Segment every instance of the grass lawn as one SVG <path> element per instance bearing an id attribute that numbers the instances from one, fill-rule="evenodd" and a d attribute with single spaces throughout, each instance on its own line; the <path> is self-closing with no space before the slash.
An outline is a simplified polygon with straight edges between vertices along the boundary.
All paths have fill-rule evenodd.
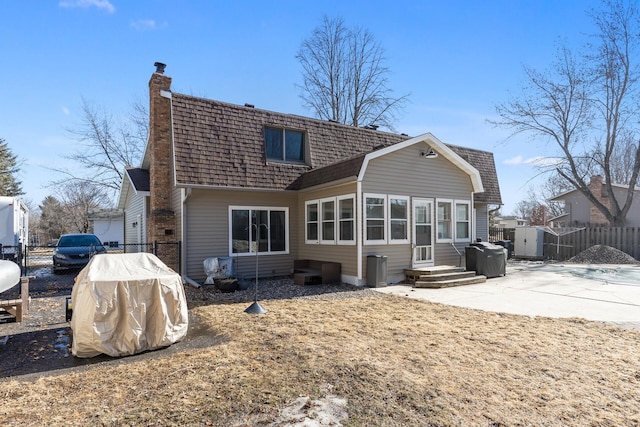
<path id="1" fill-rule="evenodd" d="M 195 425 L 235 426 L 250 425 L 290 425 L 286 410 L 302 395 L 314 400 L 334 397 L 343 404 L 337 418 L 344 426 L 631 426 L 640 424 L 640 333 L 594 322 L 502 315 L 389 296 L 332 300 L 273 300 L 262 303 L 269 313 L 260 316 L 244 314 L 247 303 L 204 305 L 191 310 L 218 344 L 181 353 L 139 360 L 114 366 L 94 365 L 88 369 L 43 377 L 34 381 L 3 381 L 0 415 L 3 425 Z"/>

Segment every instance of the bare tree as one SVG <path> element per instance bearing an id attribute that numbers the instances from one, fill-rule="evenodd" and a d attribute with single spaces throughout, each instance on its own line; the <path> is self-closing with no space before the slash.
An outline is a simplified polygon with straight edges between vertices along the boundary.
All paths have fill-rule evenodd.
<path id="1" fill-rule="evenodd" d="M 596 40 L 578 60 L 572 51 L 565 47 L 558 49 L 558 61 L 544 74 L 525 67 L 525 72 L 528 83 L 520 96 L 496 107 L 500 119 L 493 124 L 510 128 L 516 133 L 524 133 L 552 142 L 559 151 L 561 162 L 551 168 L 573 187 L 583 193 L 593 205 L 603 213 L 612 226 L 624 225 L 632 200 L 640 169 L 640 145 L 632 142 L 639 140 L 638 113 L 638 65 L 634 62 L 640 53 L 638 35 L 640 31 L 639 12 L 635 2 L 628 4 L 622 0 L 603 0 L 601 10 L 593 10 L 591 14 L 597 29 Z M 622 166 L 617 163 L 616 152 L 627 152 L 629 188 L 624 199 L 620 200 L 614 196 L 612 184 Z M 588 188 L 589 177 L 597 174 L 604 175 L 606 192 L 611 202 L 610 209 Z"/>
<path id="2" fill-rule="evenodd" d="M 148 117 L 147 110 L 141 102 L 134 101 L 130 115 L 124 123 L 115 119 L 112 115 L 103 110 L 99 110 L 83 98 L 82 110 L 84 119 L 78 128 L 68 130 L 80 144 L 78 149 L 73 153 L 64 157 L 77 163 L 77 167 L 53 170 L 61 174 L 63 178 L 53 181 L 50 186 L 57 187 L 70 182 L 83 182 L 104 188 L 108 193 L 113 194 L 120 189 L 124 167 L 136 165 L 140 162 L 148 133 Z"/>
<path id="3" fill-rule="evenodd" d="M 67 232 L 75 232 L 86 233 L 90 231 L 89 216 L 89 210 L 95 208 L 103 208 L 109 205 L 109 198 L 104 188 L 98 185 L 87 182 L 79 181 L 75 181 L 67 184 L 61 187 L 60 197 L 62 202 L 62 207 L 67 224 Z"/>
<path id="4" fill-rule="evenodd" d="M 302 66 L 303 84 L 299 86 L 304 103 L 320 118 L 354 126 L 383 126 L 392 130 L 397 113 L 401 110 L 408 98 L 408 94 L 395 98 L 388 86 L 389 69 L 384 65 L 384 50 L 369 31 L 358 28 L 348 29 L 341 18 L 329 18 L 325 16 L 321 25 L 313 30 L 311 36 L 303 41 L 296 57 Z"/>

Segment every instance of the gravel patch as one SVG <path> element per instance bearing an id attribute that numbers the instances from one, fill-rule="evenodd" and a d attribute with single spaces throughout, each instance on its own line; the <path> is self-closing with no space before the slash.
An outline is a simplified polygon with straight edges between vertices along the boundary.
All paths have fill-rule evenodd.
<path id="1" fill-rule="evenodd" d="M 585 264 L 640 264 L 640 262 L 631 256 L 615 248 L 604 245 L 594 245 L 571 258 L 564 263 Z"/>
<path id="2" fill-rule="evenodd" d="M 258 281 L 257 294 L 257 300 L 294 299 L 333 299 L 376 297 L 383 295 L 372 288 L 360 287 L 344 283 L 311 285 L 296 285 L 291 277 L 277 277 L 268 279 L 262 279 Z M 222 292 L 213 285 L 202 285 L 199 289 L 185 284 L 185 294 L 189 302 L 217 303 L 237 303 L 254 301 L 256 294 L 255 281 L 251 282 L 241 282 L 241 289 L 234 292 Z"/>

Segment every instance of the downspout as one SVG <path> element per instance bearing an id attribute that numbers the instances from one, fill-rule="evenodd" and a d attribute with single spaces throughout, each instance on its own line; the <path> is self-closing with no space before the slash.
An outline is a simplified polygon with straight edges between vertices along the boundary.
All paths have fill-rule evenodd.
<path id="1" fill-rule="evenodd" d="M 357 285 L 360 286 L 363 280 L 363 267 L 362 263 L 363 249 L 363 235 L 362 222 L 363 210 L 364 208 L 362 202 L 362 184 L 361 180 L 357 180 L 356 197 L 356 207 L 357 216 L 356 220 L 357 232 L 356 236 L 357 254 Z"/>
<path id="2" fill-rule="evenodd" d="M 186 262 L 187 258 L 186 253 L 186 246 L 187 224 L 185 220 L 187 216 L 186 214 L 187 206 L 187 200 L 192 192 L 192 188 L 182 188 L 181 191 L 181 232 L 182 242 L 181 263 L 183 272 L 182 273 L 183 282 L 195 287 L 199 288 L 201 285 L 194 280 L 190 278 L 186 275 Z"/>

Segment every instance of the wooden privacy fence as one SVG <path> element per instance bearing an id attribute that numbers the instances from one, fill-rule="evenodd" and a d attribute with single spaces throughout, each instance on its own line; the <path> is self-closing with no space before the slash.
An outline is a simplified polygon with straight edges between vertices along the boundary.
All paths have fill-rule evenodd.
<path id="1" fill-rule="evenodd" d="M 612 247 L 624 252 L 640 261 L 640 227 L 589 227 L 573 230 L 553 230 L 558 235 L 548 232 L 544 233 L 544 258 L 562 261 L 572 257 L 594 245 L 604 245 Z"/>

